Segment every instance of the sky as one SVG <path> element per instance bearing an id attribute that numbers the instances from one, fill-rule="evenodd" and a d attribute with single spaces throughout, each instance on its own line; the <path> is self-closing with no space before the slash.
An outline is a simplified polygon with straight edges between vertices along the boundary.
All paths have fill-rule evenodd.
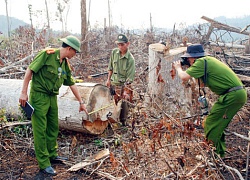
<path id="1" fill-rule="evenodd" d="M 87 4 L 87 13 L 91 28 L 97 27 L 102 28 L 104 24 L 104 18 L 106 18 L 106 24 L 109 25 L 108 16 L 109 18 L 108 9 L 108 1 L 110 2 L 111 16 L 111 25 L 116 25 L 121 26 L 127 29 L 132 29 L 136 28 L 143 29 L 149 29 L 150 25 L 150 13 L 152 18 L 152 23 L 154 27 L 167 28 L 172 28 L 176 24 L 177 29 L 180 24 L 191 25 L 197 23 L 203 23 L 207 22 L 200 17 L 206 16 L 212 19 L 216 17 L 223 16 L 230 18 L 238 18 L 250 15 L 250 0 L 240 0 L 236 1 L 222 0 L 209 0 L 205 1 L 199 0 L 86 0 Z M 33 23 L 34 27 L 40 27 L 46 23 L 45 4 L 44 0 L 8 0 L 8 6 L 9 16 L 17 18 L 30 24 L 30 19 L 29 15 L 28 4 L 32 4 L 32 12 L 43 12 L 36 17 L 32 15 Z M 80 0 L 70 0 L 70 5 L 67 18 L 67 30 L 73 33 L 81 33 L 81 27 Z M 50 17 L 55 17 L 56 6 L 55 5 L 55 0 L 47 0 L 49 7 Z M 6 15 L 6 7 L 5 0 L 0 0 L 0 15 Z M 57 30 L 63 29 L 61 23 L 54 21 L 51 25 L 52 29 Z"/>

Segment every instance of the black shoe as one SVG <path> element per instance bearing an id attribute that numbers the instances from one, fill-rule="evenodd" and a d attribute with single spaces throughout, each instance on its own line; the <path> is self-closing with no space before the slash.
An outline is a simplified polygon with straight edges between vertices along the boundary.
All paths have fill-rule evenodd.
<path id="1" fill-rule="evenodd" d="M 64 163 L 62 162 L 69 160 L 67 159 L 69 158 L 65 157 L 58 156 L 50 160 L 51 163 Z"/>
<path id="2" fill-rule="evenodd" d="M 50 166 L 48 166 L 48 167 L 42 170 L 41 171 L 45 174 L 54 176 L 57 175 L 56 171 Z"/>

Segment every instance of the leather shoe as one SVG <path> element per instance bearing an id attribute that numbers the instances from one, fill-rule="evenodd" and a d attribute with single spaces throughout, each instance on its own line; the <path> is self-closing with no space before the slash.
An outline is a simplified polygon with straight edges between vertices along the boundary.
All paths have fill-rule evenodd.
<path id="1" fill-rule="evenodd" d="M 68 160 L 68 158 L 66 157 L 58 156 L 50 160 L 51 163 L 63 163 L 63 162 Z"/>
<path id="2" fill-rule="evenodd" d="M 42 170 L 42 172 L 48 175 L 56 176 L 55 175 L 57 174 L 55 170 L 50 166 L 46 167 L 46 168 Z"/>

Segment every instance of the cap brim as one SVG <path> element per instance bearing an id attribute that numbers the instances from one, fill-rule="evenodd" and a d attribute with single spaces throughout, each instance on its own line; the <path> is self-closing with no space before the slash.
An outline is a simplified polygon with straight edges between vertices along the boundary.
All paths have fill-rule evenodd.
<path id="1" fill-rule="evenodd" d="M 127 41 L 115 41 L 116 44 L 121 43 L 127 43 Z"/>
<path id="2" fill-rule="evenodd" d="M 202 57 L 210 55 L 208 54 L 204 52 L 205 53 L 185 53 L 185 54 L 181 56 L 181 58 L 192 57 Z"/>
<path id="3" fill-rule="evenodd" d="M 62 39 L 58 39 L 58 40 L 63 42 L 70 46 L 71 47 L 76 50 L 76 52 L 76 53 L 80 53 L 82 51 L 79 51 L 74 48 L 72 44 L 68 42 L 66 38 L 60 38 Z"/>

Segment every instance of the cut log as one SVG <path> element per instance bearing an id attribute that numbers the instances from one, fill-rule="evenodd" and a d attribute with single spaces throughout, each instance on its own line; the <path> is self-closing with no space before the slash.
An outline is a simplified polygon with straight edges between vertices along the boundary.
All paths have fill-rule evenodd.
<path id="1" fill-rule="evenodd" d="M 58 97 L 59 119 L 59 128 L 80 132 L 96 135 L 102 134 L 107 127 L 110 119 L 113 122 L 118 120 L 120 112 L 121 102 L 116 105 L 113 100 L 109 92 L 109 88 L 103 85 L 96 83 L 76 83 L 77 87 L 89 113 L 81 112 L 79 114 L 79 103 L 76 99 L 68 86 L 61 86 Z M 0 85 L 1 89 L 0 94 L 0 109 L 5 109 L 7 114 L 8 114 L 12 117 L 17 118 L 17 116 L 22 115 L 21 112 L 18 101 L 21 91 L 23 80 L 11 79 L 0 79 Z"/>

